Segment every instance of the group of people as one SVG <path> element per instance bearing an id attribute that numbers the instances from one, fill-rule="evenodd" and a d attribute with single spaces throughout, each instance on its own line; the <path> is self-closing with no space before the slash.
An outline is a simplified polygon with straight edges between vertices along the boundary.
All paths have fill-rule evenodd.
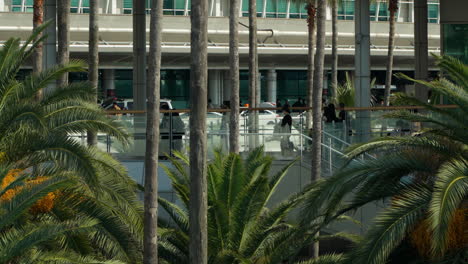
<path id="1" fill-rule="evenodd" d="M 344 108 L 345 108 L 345 104 L 340 102 L 339 106 L 340 110 L 338 116 L 336 114 L 336 109 L 334 104 L 329 102 L 328 106 L 324 106 L 323 109 L 323 120 L 327 123 L 338 122 L 336 123 L 345 122 L 347 118 L 347 114 Z M 323 105 L 327 104 L 326 103 L 324 99 L 323 101 Z"/>

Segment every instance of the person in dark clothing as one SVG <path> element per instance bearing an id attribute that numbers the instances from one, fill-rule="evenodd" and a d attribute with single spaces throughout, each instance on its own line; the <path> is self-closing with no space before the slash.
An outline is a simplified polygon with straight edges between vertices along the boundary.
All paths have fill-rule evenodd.
<path id="1" fill-rule="evenodd" d="M 337 121 L 336 112 L 334 104 L 330 103 L 325 109 L 324 114 L 327 123 L 330 123 L 334 121 Z"/>
<path id="2" fill-rule="evenodd" d="M 282 106 L 281 101 L 278 99 L 276 102 L 276 106 L 277 108 L 281 108 Z M 277 113 L 281 113 L 281 110 L 277 110 Z"/>
<path id="3" fill-rule="evenodd" d="M 344 103 L 340 103 L 339 105 L 340 109 L 340 112 L 339 113 L 337 122 L 342 122 L 346 121 L 347 117 L 346 118 L 347 114 L 344 108 L 345 108 L 345 104 Z"/>
<path id="4" fill-rule="evenodd" d="M 284 108 L 283 111 L 284 116 L 281 122 L 281 127 L 285 128 L 289 130 L 289 132 L 291 132 L 292 120 L 292 118 L 290 114 L 290 110 L 286 108 Z M 284 131 L 286 131 L 285 129 Z"/>
<path id="5" fill-rule="evenodd" d="M 281 127 L 281 132 L 282 134 L 280 144 L 282 155 L 289 155 L 289 151 L 290 153 L 294 148 L 293 144 L 290 140 L 290 136 L 292 124 L 292 118 L 290 114 L 290 110 L 287 108 L 283 108 L 284 117 L 283 118 L 280 125 Z"/>
<path id="6" fill-rule="evenodd" d="M 301 107 L 302 106 L 301 103 L 302 99 L 300 97 L 292 106 L 293 108 L 297 107 Z M 293 110 L 294 112 L 298 112 L 300 110 Z"/>
<path id="7" fill-rule="evenodd" d="M 285 98 L 285 102 L 283 106 L 282 105 L 282 109 L 283 111 L 287 109 L 289 111 L 290 111 L 290 107 L 291 107 L 288 100 L 286 99 Z"/>

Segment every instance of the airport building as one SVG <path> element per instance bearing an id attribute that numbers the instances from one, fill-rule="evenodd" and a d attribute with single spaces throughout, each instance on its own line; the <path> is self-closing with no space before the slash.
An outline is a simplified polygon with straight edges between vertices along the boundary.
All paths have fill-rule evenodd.
<path id="1" fill-rule="evenodd" d="M 257 0 L 259 65 L 262 101 L 276 101 L 276 99 L 288 99 L 293 100 L 306 95 L 307 59 L 307 26 L 305 5 L 293 0 Z M 100 87 L 102 96 L 112 95 L 121 98 L 133 98 L 133 53 L 132 0 L 100 0 L 99 34 L 100 68 Z M 189 77 L 190 47 L 190 0 L 165 0 L 164 4 L 162 77 L 161 97 L 171 99 L 176 108 L 187 108 L 190 95 Z M 209 56 L 209 97 L 215 105 L 220 105 L 229 98 L 228 67 L 229 22 L 228 17 L 229 10 L 228 0 L 209 0 L 208 48 Z M 382 91 L 385 78 L 386 59 L 388 50 L 389 13 L 386 1 L 378 1 L 370 5 L 371 77 L 376 79 L 375 93 Z M 394 70 L 413 76 L 415 67 L 414 8 L 414 0 L 401 0 L 399 6 L 397 16 Z M 343 0 L 339 7 L 338 14 L 338 31 L 339 81 L 344 81 L 346 72 L 353 73 L 355 66 L 355 0 Z M 0 0 L 0 42 L 12 36 L 25 38 L 31 33 L 33 0 Z M 71 57 L 86 60 L 87 56 L 89 0 L 71 0 Z M 240 91 L 241 101 L 248 102 L 248 0 L 241 0 L 240 19 L 240 42 L 241 84 Z M 441 54 L 441 26 L 440 5 L 438 0 L 428 0 L 428 48 L 430 53 Z M 449 25 L 445 30 L 446 34 L 458 40 L 445 42 L 450 55 L 459 55 L 459 47 L 464 45 L 462 35 L 466 37 L 466 27 Z M 329 85 L 331 62 L 331 9 L 327 8 L 327 26 L 325 76 L 324 88 L 326 92 Z M 413 84 L 394 78 L 393 89 L 414 94 Z M 78 73 L 70 76 L 71 81 L 87 79 L 86 73 Z M 438 74 L 430 57 L 429 61 L 430 77 Z M 149 25 L 149 15 L 145 21 Z M 148 8 L 150 1 L 146 0 Z"/>

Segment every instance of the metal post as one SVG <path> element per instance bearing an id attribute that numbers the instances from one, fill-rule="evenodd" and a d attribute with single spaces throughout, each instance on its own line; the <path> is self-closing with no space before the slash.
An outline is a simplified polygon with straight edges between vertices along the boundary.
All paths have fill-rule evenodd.
<path id="1" fill-rule="evenodd" d="M 331 140 L 333 139 L 329 138 L 328 142 L 329 140 L 329 171 L 331 175 L 333 173 L 332 158 L 332 149 L 331 144 L 332 144 Z"/>
<path id="2" fill-rule="evenodd" d="M 145 1 L 137 0 L 133 0 L 133 53 L 133 88 L 134 106 L 135 110 L 146 110 L 146 38 L 146 8 Z"/>
<path id="3" fill-rule="evenodd" d="M 427 80 L 428 76 L 428 5 L 427 0 L 414 1 L 414 25 L 415 47 L 415 78 L 419 80 Z M 424 102 L 427 102 L 428 98 L 428 91 L 426 86 L 416 83 L 415 84 L 415 97 Z"/>
<path id="4" fill-rule="evenodd" d="M 56 4 L 56 0 L 46 0 L 44 7 L 44 17 L 45 17 L 44 21 L 51 21 L 49 26 L 45 29 L 45 33 L 43 34 L 47 36 L 44 42 L 43 51 L 43 70 L 49 69 L 53 67 L 57 64 L 57 36 L 56 11 L 57 7 Z M 50 82 L 46 89 L 50 91 L 56 89 L 56 82 Z"/>
<path id="5" fill-rule="evenodd" d="M 355 3 L 355 85 L 356 89 L 355 100 L 358 107 L 370 107 L 370 19 L 369 0 L 356 0 Z M 360 111 L 356 113 L 357 123 L 356 131 L 360 141 L 367 141 L 369 137 L 370 127 L 370 111 Z"/>

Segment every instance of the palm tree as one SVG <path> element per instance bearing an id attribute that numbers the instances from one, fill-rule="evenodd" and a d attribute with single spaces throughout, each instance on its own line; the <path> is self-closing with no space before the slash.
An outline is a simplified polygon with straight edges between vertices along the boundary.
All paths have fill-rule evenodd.
<path id="1" fill-rule="evenodd" d="M 376 201 L 387 200 L 386 208 L 379 214 L 363 240 L 349 256 L 353 263 L 385 263 L 390 255 L 405 240 L 418 249 L 420 259 L 428 261 L 436 259 L 441 260 L 459 257 L 459 253 L 466 249 L 467 242 L 465 233 L 459 229 L 466 228 L 466 201 L 468 197 L 468 180 L 467 125 L 465 117 L 468 111 L 468 67 L 455 59 L 446 56 L 437 58 L 438 65 L 448 76 L 432 82 L 414 80 L 405 76 L 400 76 L 424 85 L 447 97 L 450 102 L 459 107 L 455 109 L 441 109 L 405 95 L 399 95 L 399 100 L 404 103 L 424 107 L 426 114 L 414 113 L 403 111 L 392 113 L 386 116 L 413 122 L 424 122 L 427 126 L 415 137 L 393 137 L 379 138 L 370 142 L 354 146 L 348 151 L 349 163 L 333 177 L 315 184 L 314 191 L 308 193 L 303 213 L 304 219 L 314 219 L 318 214 L 332 217 L 336 214 L 342 214 Z M 371 155 L 375 158 L 361 160 L 361 155 Z"/>
<path id="2" fill-rule="evenodd" d="M 157 221 L 158 213 L 158 151 L 159 147 L 160 95 L 161 48 L 163 4 L 163 0 L 152 0 L 151 5 L 150 40 L 150 46 L 148 62 L 148 105 L 147 114 L 146 137 L 145 172 L 145 212 L 144 223 L 145 227 L 144 246 L 144 263 L 149 264 L 158 263 Z"/>
<path id="3" fill-rule="evenodd" d="M 294 161 L 277 172 L 272 174 L 272 157 L 264 155 L 263 148 L 256 148 L 244 161 L 239 154 L 223 155 L 220 151 L 216 152 L 214 160 L 208 166 L 208 250 L 208 263 L 279 263 L 288 257 L 289 250 L 291 245 L 302 245 L 304 233 L 295 233 L 298 227 L 286 222 L 291 212 L 301 201 L 302 194 L 292 194 L 278 204 L 272 204 L 271 199 L 276 193 L 279 185 L 285 177 L 289 168 L 294 165 Z M 160 243 L 159 247 L 160 259 L 172 263 L 189 263 L 189 257 L 187 249 L 190 242 L 189 234 L 188 216 L 187 212 L 191 205 L 189 200 L 190 194 L 190 181 L 194 178 L 187 175 L 186 169 L 191 166 L 189 159 L 181 154 L 176 152 L 177 159 L 169 157 L 173 166 L 169 167 L 163 166 L 172 183 L 173 188 L 181 202 L 181 206 L 159 197 L 160 205 L 168 214 L 173 224 L 160 220 Z M 300 250 L 300 246 L 295 251 Z"/>
<path id="4" fill-rule="evenodd" d="M 6 232 L 0 241 L 13 246 L 24 238 L 13 237 L 17 234 L 35 234 L 35 228 L 44 220 L 48 227 L 52 225 L 78 228 L 80 224 L 88 226 L 84 220 L 90 218 L 98 222 L 93 230 L 87 233 L 72 233 L 55 229 L 48 229 L 51 234 L 59 234 L 55 244 L 47 240 L 47 245 L 52 246 L 58 244 L 60 249 L 70 249 L 77 253 L 86 255 L 113 256 L 125 262 L 136 262 L 140 257 L 143 228 L 141 216 L 142 212 L 141 207 L 136 197 L 136 184 L 128 176 L 124 167 L 111 156 L 92 147 L 81 145 L 73 138 L 73 134 L 89 131 L 106 133 L 127 144 L 127 135 L 120 124 L 107 118 L 104 112 L 97 107 L 95 103 L 90 103 L 95 97 L 96 89 L 87 83 L 79 83 L 67 84 L 54 90 L 45 91 L 39 102 L 36 97 L 37 92 L 43 89 L 66 73 L 84 71 L 83 64 L 75 61 L 65 65 L 59 65 L 41 73 L 28 76 L 23 82 L 14 79 L 20 68 L 30 58 L 41 39 L 37 37 L 48 24 L 44 24 L 38 28 L 21 47 L 19 39 L 8 39 L 0 53 L 0 65 L 10 65 L 1 69 L 0 74 L 0 115 L 0 165 L 5 166 L 11 164 L 25 172 L 25 177 L 15 177 L 7 184 L 2 180 L 2 194 L 13 190 L 13 198 L 0 204 L 0 222 L 8 226 L 14 222 L 16 230 L 0 228 Z M 30 210 L 36 200 L 59 188 L 60 199 L 55 199 L 52 207 L 26 218 L 25 213 Z M 69 188 L 63 185 L 48 187 L 50 182 L 71 180 L 75 183 Z M 11 253 L 9 247 L 3 247 L 2 257 Z M 29 192 L 30 180 L 36 181 L 36 186 L 32 187 L 33 193 Z M 50 236 L 46 235 L 37 242 L 43 242 Z M 29 184 L 19 190 L 20 185 L 25 185 L 24 180 Z M 38 239 L 27 235 L 24 239 Z M 27 246 L 20 243 L 16 247 Z M 47 250 L 35 247 L 35 250 Z M 34 221 L 30 226 L 28 220 Z"/>
<path id="5" fill-rule="evenodd" d="M 190 230 L 190 263 L 197 264 L 207 264 L 207 235 L 208 231 L 207 220 L 207 196 L 206 169 L 207 141 L 206 126 L 207 102 L 207 44 L 208 0 L 192 0 L 191 5 L 191 89 L 192 92 L 191 99 L 190 134 L 190 208 L 189 218 Z"/>
<path id="6" fill-rule="evenodd" d="M 57 59 L 57 63 L 63 65 L 68 64 L 69 60 L 70 28 L 70 7 L 71 3 L 70 0 L 63 0 L 57 2 L 57 40 L 58 44 Z M 57 86 L 65 86 L 68 82 L 68 74 L 65 74 L 59 78 L 57 82 Z"/>
<path id="7" fill-rule="evenodd" d="M 258 93 L 258 85 L 259 75 L 258 69 L 257 34 L 257 13 L 256 0 L 249 0 L 249 105 L 252 109 L 258 107 L 257 103 L 259 102 Z M 250 133 L 254 134 L 251 138 L 250 147 L 253 148 L 257 147 L 257 137 L 255 134 L 258 133 L 258 112 L 254 110 L 250 111 L 249 124 L 250 125 L 249 132 Z"/>
<path id="8" fill-rule="evenodd" d="M 313 104 L 313 96 L 314 74 L 314 59 L 315 53 L 314 49 L 316 40 L 315 28 L 316 24 L 316 0 L 313 0 L 306 5 L 307 12 L 308 16 L 307 20 L 308 26 L 308 72 L 307 87 L 308 85 L 307 94 L 307 101 L 308 107 L 312 108 Z M 306 118 L 307 129 L 312 129 L 312 111 L 308 110 Z"/>
<path id="9" fill-rule="evenodd" d="M 91 84 L 98 90 L 99 75 L 99 53 L 98 46 L 99 42 L 98 37 L 99 29 L 98 20 L 98 16 L 99 0 L 95 0 L 90 2 L 89 25 L 89 40 L 88 47 L 89 45 L 88 60 L 88 79 Z M 97 145 L 97 134 L 88 131 L 87 140 L 89 145 L 93 146 Z M 97 102 L 97 93 L 96 93 L 94 101 Z"/>
<path id="10" fill-rule="evenodd" d="M 33 9 L 34 10 L 33 17 L 33 30 L 37 29 L 39 26 L 43 24 L 44 16 L 44 0 L 34 0 Z M 40 43 L 36 48 L 34 52 L 33 59 L 33 71 L 34 73 L 38 73 L 42 71 L 42 46 Z"/>
<path id="11" fill-rule="evenodd" d="M 323 76 L 325 49 L 325 37 L 326 7 L 326 0 L 319 0 L 317 10 L 317 44 L 314 65 L 313 109 L 313 131 L 312 135 L 313 143 L 313 151 L 312 164 L 313 168 L 312 173 L 312 180 L 315 181 L 321 177 L 321 149 L 322 107 Z"/>
<path id="12" fill-rule="evenodd" d="M 239 38 L 238 34 L 239 12 L 240 4 L 239 0 L 229 0 L 230 6 L 229 22 L 230 28 L 230 37 L 229 49 L 230 73 L 229 71 L 230 79 L 231 91 L 230 110 L 229 129 L 230 133 L 229 138 L 229 146 L 230 152 L 239 153 L 239 106 L 240 102 L 239 95 Z"/>
<path id="13" fill-rule="evenodd" d="M 338 24 L 338 0 L 331 0 L 332 20 L 332 67 L 331 71 L 332 71 L 331 81 L 332 97 L 336 98 L 337 94 L 338 80 Z M 338 103 L 337 101 L 334 103 Z"/>
<path id="14" fill-rule="evenodd" d="M 336 96 L 335 99 L 336 103 L 344 103 L 346 107 L 354 107 L 355 105 L 355 92 L 356 92 L 354 79 L 350 76 L 348 72 L 346 72 L 345 77 L 345 82 L 337 86 Z M 374 105 L 376 101 L 375 97 L 371 95 L 371 105 Z M 374 77 L 371 81 L 370 87 L 374 87 L 376 80 Z"/>
<path id="15" fill-rule="evenodd" d="M 389 20 L 389 35 L 388 50 L 387 61 L 386 78 L 385 87 L 384 102 L 385 106 L 389 106 L 390 102 L 390 94 L 391 84 L 393 73 L 393 56 L 395 45 L 395 26 L 396 20 L 395 15 L 398 10 L 399 0 L 387 0 L 388 5 L 388 9 L 390 13 Z"/>

